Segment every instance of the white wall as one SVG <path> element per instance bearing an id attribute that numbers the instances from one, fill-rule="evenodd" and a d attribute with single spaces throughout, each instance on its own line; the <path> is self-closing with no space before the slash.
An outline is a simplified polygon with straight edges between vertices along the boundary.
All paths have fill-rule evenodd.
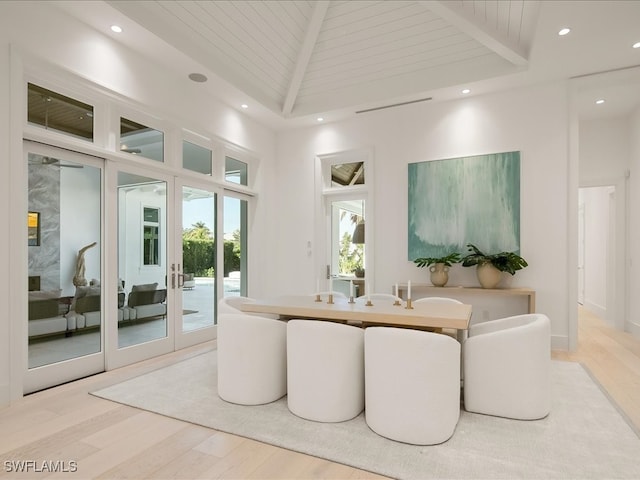
<path id="1" fill-rule="evenodd" d="M 85 277 L 88 281 L 101 278 L 101 253 L 102 249 L 101 238 L 101 188 L 100 169 L 87 166 L 81 169 L 69 168 L 62 168 L 60 174 L 61 185 L 60 190 L 60 285 L 62 289 L 62 295 L 69 296 L 75 295 L 75 287 L 72 282 L 76 266 L 78 253 L 81 248 L 94 242 L 98 244 L 85 252 Z"/>
<path id="2" fill-rule="evenodd" d="M 165 288 L 167 244 L 167 229 L 162 227 L 167 222 L 167 212 L 166 189 L 162 188 L 158 195 L 146 187 L 129 189 L 125 188 L 119 190 L 118 194 L 119 202 L 119 226 L 118 230 L 119 238 L 119 276 L 125 283 L 125 289 L 128 293 L 134 285 L 156 283 L 159 289 Z M 144 207 L 159 208 L 160 235 L 159 244 L 161 250 L 158 254 L 160 265 L 143 266 L 142 246 L 143 211 Z"/>
<path id="3" fill-rule="evenodd" d="M 629 200 L 629 250 L 629 315 L 627 319 L 626 328 L 636 335 L 640 335 L 640 305 L 635 300 L 640 289 L 640 257 L 637 246 L 640 245 L 640 211 L 637 207 L 640 203 L 640 109 L 638 108 L 630 118 L 630 157 Z"/>
<path id="4" fill-rule="evenodd" d="M 555 84 L 444 103 L 422 103 L 362 115 L 347 121 L 283 133 L 278 136 L 277 171 L 279 182 L 277 221 L 280 231 L 279 240 L 269 246 L 275 253 L 271 262 L 272 280 L 264 294 L 275 294 L 287 292 L 305 293 L 312 292 L 323 261 L 323 252 L 317 248 L 323 236 L 312 212 L 318 212 L 314 187 L 314 155 L 370 147 L 374 149 L 375 181 L 375 277 L 372 291 L 389 291 L 398 279 L 428 283 L 428 273 L 407 260 L 407 163 L 516 150 L 521 151 L 521 255 L 531 264 L 512 279 L 512 286 L 527 286 L 537 290 L 537 310 L 551 316 L 554 347 L 567 348 L 569 311 L 568 306 L 568 221 L 574 222 L 576 217 L 568 218 L 568 102 L 565 84 Z M 450 284 L 477 285 L 474 271 L 456 266 L 450 274 Z M 311 258 L 307 256 L 306 242 L 310 237 L 316 240 Z"/>
<path id="5" fill-rule="evenodd" d="M 9 320 L 14 309 L 9 299 L 14 298 L 20 286 L 10 281 L 9 275 L 1 275 L 0 280 L 0 406 L 7 404 L 11 397 L 12 383 L 11 373 L 13 368 L 12 359 L 15 349 L 11 342 L 14 336 L 12 324 Z M 11 118 L 9 114 L 11 102 L 10 86 L 10 51 L 4 29 L 0 28 L 0 113 L 0 154 L 0 158 L 9 160 L 11 151 L 9 139 L 9 133 L 11 129 Z M 4 175 L 0 175 L 0 225 L 10 225 L 11 199 L 11 175 L 5 173 L 12 171 L 7 167 Z M 10 247 L 10 236 L 6 235 L 0 235 L 0 261 L 2 265 L 9 266 L 12 253 Z"/>
<path id="6" fill-rule="evenodd" d="M 626 171 L 629 167 L 630 149 L 630 126 L 628 117 L 615 117 L 605 119 L 580 121 L 579 168 L 579 180 L 580 186 L 587 186 L 611 184 L 624 177 Z"/>

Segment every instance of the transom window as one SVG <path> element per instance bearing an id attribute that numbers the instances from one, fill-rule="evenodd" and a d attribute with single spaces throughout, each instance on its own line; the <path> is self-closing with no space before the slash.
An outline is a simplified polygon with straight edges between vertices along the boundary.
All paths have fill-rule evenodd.
<path id="1" fill-rule="evenodd" d="M 146 158 L 160 162 L 164 162 L 164 133 L 154 129 L 125 118 L 121 117 L 120 126 L 120 151 L 145 157 Z"/>
<path id="2" fill-rule="evenodd" d="M 82 139 L 93 141 L 94 137 L 94 124 L 93 120 L 94 112 L 93 106 L 28 82 L 28 123 L 41 126 L 46 129 L 64 133 Z"/>
<path id="3" fill-rule="evenodd" d="M 248 184 L 248 167 L 247 163 L 243 162 L 227 156 L 225 159 L 225 180 L 229 182 L 247 186 Z"/>

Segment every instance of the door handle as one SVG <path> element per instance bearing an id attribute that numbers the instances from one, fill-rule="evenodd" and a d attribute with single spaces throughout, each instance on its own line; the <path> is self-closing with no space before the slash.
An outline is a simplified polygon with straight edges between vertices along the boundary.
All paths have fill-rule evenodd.
<path id="1" fill-rule="evenodd" d="M 184 285 L 184 274 L 179 273 L 178 275 L 177 273 L 178 281 L 178 288 L 182 288 Z"/>

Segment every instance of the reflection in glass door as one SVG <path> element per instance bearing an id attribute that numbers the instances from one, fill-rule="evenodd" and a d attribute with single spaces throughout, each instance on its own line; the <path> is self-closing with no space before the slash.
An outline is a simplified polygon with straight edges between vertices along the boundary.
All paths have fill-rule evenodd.
<path id="1" fill-rule="evenodd" d="M 118 172 L 118 311 L 118 348 L 128 347 L 167 337 L 167 185 L 165 181 L 124 172 Z"/>
<path id="2" fill-rule="evenodd" d="M 182 237 L 181 241 L 182 251 L 182 276 L 180 281 L 182 300 L 182 332 L 191 332 L 214 325 L 214 314 L 216 302 L 216 280 L 217 276 L 216 261 L 217 257 L 216 240 L 216 194 L 212 192 L 187 186 L 182 186 Z"/>
<path id="3" fill-rule="evenodd" d="M 330 256 L 331 262 L 328 270 L 335 279 L 333 283 L 334 289 L 346 294 L 350 293 L 350 281 L 354 284 L 356 297 L 366 294 L 365 287 L 365 233 L 365 201 L 361 199 L 332 199 L 330 203 L 331 221 L 330 236 Z"/>
<path id="4" fill-rule="evenodd" d="M 29 311 L 29 369 L 101 351 L 101 313 L 100 290 L 101 266 L 100 248 L 101 170 L 97 168 L 51 157 L 29 153 L 28 241 Z"/>
<path id="5" fill-rule="evenodd" d="M 224 198 L 224 292 L 224 296 L 247 296 L 247 246 L 247 223 L 248 201 L 227 195 Z"/>
<path id="6" fill-rule="evenodd" d="M 102 170 L 100 161 L 77 154 L 38 145 L 28 147 L 28 201 L 25 215 L 28 227 L 28 296 L 27 321 L 28 349 L 28 369 L 25 385 L 25 393 L 105 370 L 102 337 L 104 331 L 100 284 L 102 273 L 102 236 L 101 229 L 102 207 Z"/>

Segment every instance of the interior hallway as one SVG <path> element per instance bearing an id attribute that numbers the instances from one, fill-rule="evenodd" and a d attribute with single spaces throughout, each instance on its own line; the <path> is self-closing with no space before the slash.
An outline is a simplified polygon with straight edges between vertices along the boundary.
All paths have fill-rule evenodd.
<path id="1" fill-rule="evenodd" d="M 208 478 L 260 478 L 264 479 L 317 478 L 346 479 L 383 477 L 342 465 L 242 438 L 93 397 L 87 393 L 215 348 L 215 342 L 205 344 L 33 394 L 0 412 L 0 465 L 0 478 L 32 478 L 49 474 L 6 473 L 4 460 L 78 461 L 78 472 L 66 474 L 73 478 L 180 478 L 185 479 Z M 626 333 L 615 331 L 581 308 L 579 319 L 579 346 L 576 352 L 553 352 L 552 357 L 559 360 L 580 361 L 590 370 L 640 431 L 640 340 Z"/>

